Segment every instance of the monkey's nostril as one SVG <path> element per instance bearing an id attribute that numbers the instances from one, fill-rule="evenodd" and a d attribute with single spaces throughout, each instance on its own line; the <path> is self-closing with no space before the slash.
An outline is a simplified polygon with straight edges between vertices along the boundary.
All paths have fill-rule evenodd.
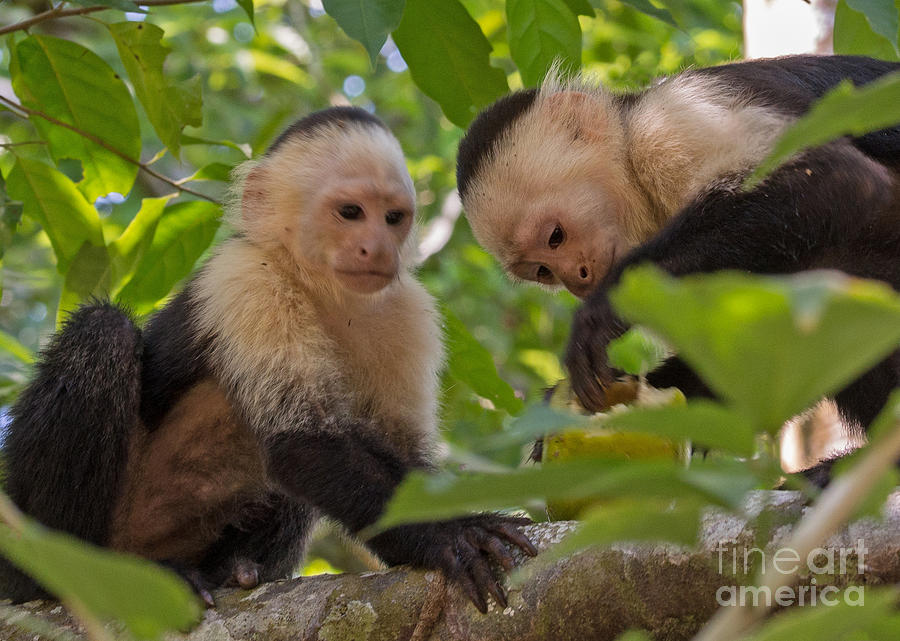
<path id="1" fill-rule="evenodd" d="M 588 271 L 586 267 L 582 266 L 580 269 L 580 275 L 582 279 L 584 279 L 588 278 Z"/>

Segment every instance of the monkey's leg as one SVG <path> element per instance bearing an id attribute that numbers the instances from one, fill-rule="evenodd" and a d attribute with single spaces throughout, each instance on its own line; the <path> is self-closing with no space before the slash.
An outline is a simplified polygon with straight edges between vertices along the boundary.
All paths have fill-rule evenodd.
<path id="1" fill-rule="evenodd" d="M 122 486 L 130 438 L 138 422 L 141 373 L 141 334 L 126 313 L 108 302 L 82 306 L 69 316 L 62 328 L 43 351 L 35 367 L 35 376 L 14 405 L 5 448 L 7 492 L 22 510 L 48 527 L 59 529 L 99 545 L 107 544 L 112 508 Z M 33 582 L 17 572 L 3 572 L 13 576 L 5 582 L 5 595 L 18 601 L 36 597 L 40 592 Z"/>
<path id="2" fill-rule="evenodd" d="M 296 500 L 283 494 L 271 494 L 264 501 L 256 502 L 243 506 L 234 521 L 226 527 L 222 534 L 206 552 L 200 564 L 200 570 L 214 586 L 235 584 L 245 589 L 254 587 L 260 583 L 289 577 L 302 560 L 309 534 L 318 516 L 315 509 L 307 503 Z"/>

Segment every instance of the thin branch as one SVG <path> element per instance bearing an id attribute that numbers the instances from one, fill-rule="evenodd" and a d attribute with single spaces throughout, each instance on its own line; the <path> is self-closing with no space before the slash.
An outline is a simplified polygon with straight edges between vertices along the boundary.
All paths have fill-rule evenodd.
<path id="1" fill-rule="evenodd" d="M 0 27 L 0 35 L 20 30 L 25 30 L 35 25 L 46 21 L 64 17 L 83 15 L 105 10 L 122 10 L 114 7 L 100 5 L 62 9 L 64 2 L 55 7 L 14 24 Z M 202 2 L 206 0 L 138 0 L 137 4 L 143 7 L 166 6 Z"/>
<path id="2" fill-rule="evenodd" d="M 176 181 L 152 169 L 148 164 L 132 158 L 123 152 L 93 134 L 83 131 L 72 125 L 59 120 L 40 111 L 16 103 L 1 95 L 0 101 L 31 116 L 40 117 L 56 125 L 67 129 L 91 141 L 130 163 L 136 165 L 151 176 L 173 187 L 181 192 L 188 193 L 216 204 L 222 204 L 217 200 L 204 194 L 181 185 Z"/>

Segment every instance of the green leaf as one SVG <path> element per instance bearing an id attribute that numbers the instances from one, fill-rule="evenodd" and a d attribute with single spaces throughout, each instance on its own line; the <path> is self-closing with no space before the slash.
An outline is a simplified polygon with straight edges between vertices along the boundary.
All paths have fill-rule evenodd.
<path id="1" fill-rule="evenodd" d="M 0 260 L 5 255 L 6 249 L 10 247 L 21 220 L 23 209 L 22 203 L 14 202 L 7 198 L 7 190 L 4 179 L 0 176 Z"/>
<path id="2" fill-rule="evenodd" d="M 124 83 L 110 67 L 94 53 L 71 41 L 44 35 L 33 35 L 19 42 L 15 47 L 10 68 L 13 87 L 22 104 L 87 133 L 87 137 L 37 116 L 30 118 L 42 138 L 47 141 L 50 154 L 56 162 L 69 158 L 81 161 L 83 177 L 77 187 L 92 204 L 97 197 L 113 192 L 126 194 L 131 190 L 138 168 L 99 143 L 101 141 L 134 160 L 139 160 L 141 148 L 139 124 L 133 101 Z"/>
<path id="3" fill-rule="evenodd" d="M 104 246 L 98 246 L 85 242 L 73 259 L 66 274 L 57 311 L 57 327 L 68 313 L 90 297 L 108 298 L 111 288 L 111 265 L 108 249 Z"/>
<path id="4" fill-rule="evenodd" d="M 166 205 L 172 196 L 157 198 L 143 198 L 141 208 L 120 236 L 109 245 L 113 273 L 112 288 L 112 293 L 118 293 L 118 289 L 133 277 L 136 266 L 152 242 L 158 222 L 163 214 Z"/>
<path id="5" fill-rule="evenodd" d="M 685 406 L 677 406 L 642 408 L 632 408 L 625 412 L 610 415 L 602 424 L 602 427 L 620 431 L 634 431 L 662 436 L 679 441 L 686 440 L 709 448 L 726 451 L 745 457 L 754 454 L 755 434 L 753 427 L 743 415 L 714 402 L 699 399 L 691 401 Z"/>
<path id="6" fill-rule="evenodd" d="M 64 534 L 48 530 L 32 522 L 27 522 L 21 535 L 0 524 L 0 549 L 6 557 L 33 577 L 62 600 L 79 602 L 92 614 L 101 619 L 115 618 L 121 620 L 132 635 L 139 639 L 159 639 L 169 629 L 185 630 L 199 619 L 201 612 L 198 601 L 187 585 L 172 573 L 149 561 L 114 553 L 95 547 Z"/>
<path id="7" fill-rule="evenodd" d="M 376 527 L 383 528 L 405 523 L 444 519 L 476 511 L 505 509 L 542 501 L 592 499 L 619 499 L 629 496 L 662 498 L 693 497 L 730 508 L 738 506 L 748 490 L 758 486 L 759 482 L 745 463 L 732 461 L 696 462 L 687 470 L 681 462 L 661 460 L 631 460 L 600 458 L 581 458 L 556 462 L 552 465 L 519 469 L 502 474 L 474 474 L 457 477 L 448 474 L 434 475 L 418 472 L 409 475 L 396 490 Z"/>
<path id="8" fill-rule="evenodd" d="M 416 84 L 424 93 L 439 103 L 448 119 L 459 127 L 466 127 L 479 109 L 486 106 L 507 93 L 509 89 L 503 70 L 490 66 L 489 56 L 492 47 L 478 25 L 458 0 L 407 0 L 403 18 L 393 36 Z"/>
<path id="9" fill-rule="evenodd" d="M 852 9 L 847 3 L 842 1 L 836 7 L 833 36 L 835 53 L 853 55 L 864 55 L 887 60 L 897 60 L 897 54 L 893 44 L 887 39 L 875 33 L 865 15 Z"/>
<path id="10" fill-rule="evenodd" d="M 334 19 L 348 35 L 363 44 L 374 66 L 378 54 L 390 33 L 400 24 L 406 0 L 323 0 L 323 8 Z"/>
<path id="11" fill-rule="evenodd" d="M 478 395 L 491 401 L 496 407 L 504 410 L 511 414 L 517 414 L 522 411 L 523 402 L 515 396 L 514 391 L 498 374 L 491 355 L 468 331 L 463 324 L 445 305 L 442 310 L 444 318 L 445 342 L 448 354 L 448 372 L 451 377 L 466 384 Z"/>
<path id="12" fill-rule="evenodd" d="M 240 144 L 227 140 L 215 140 L 202 138 L 183 134 L 181 137 L 181 146 L 194 145 L 224 146 L 235 150 L 241 153 L 245 158 L 250 158 L 251 154 L 251 150 L 249 145 L 245 143 Z"/>
<path id="13" fill-rule="evenodd" d="M 782 135 L 769 155 L 748 178 L 746 186 L 753 187 L 783 162 L 801 150 L 819 145 L 848 134 L 860 135 L 900 123 L 900 72 L 894 72 L 860 88 L 854 88 L 849 81 L 842 82 L 815 103 L 810 111 Z"/>
<path id="14" fill-rule="evenodd" d="M 534 86 L 540 84 L 551 65 L 558 60 L 563 70 L 576 70 L 581 65 L 581 31 L 578 19 L 563 0 L 507 0 L 506 9 L 511 54 L 519 69 L 525 86 Z"/>
<path id="15" fill-rule="evenodd" d="M 16 358 L 23 363 L 28 364 L 32 363 L 35 357 L 33 351 L 28 348 L 19 342 L 16 338 L 4 331 L 0 330 L 0 349 Z"/>
<path id="16" fill-rule="evenodd" d="M 662 362 L 666 355 L 668 349 L 664 345 L 645 330 L 638 328 L 632 328 L 622 336 L 611 342 L 607 347 L 607 355 L 611 365 L 629 374 L 641 376 L 654 369 Z"/>
<path id="17" fill-rule="evenodd" d="M 89 204 L 71 181 L 61 173 L 45 163 L 19 156 L 6 179 L 9 194 L 23 203 L 25 215 L 32 217 L 42 226 L 50 241 L 57 259 L 57 267 L 61 274 L 67 271 L 71 262 L 86 241 L 101 248 L 104 244 L 99 216 L 93 206 Z"/>
<path id="18" fill-rule="evenodd" d="M 222 181 L 226 182 L 230 180 L 230 174 L 234 167 L 225 163 L 215 162 L 207 165 L 201 168 L 191 176 L 182 182 L 186 182 L 204 180 Z"/>
<path id="19" fill-rule="evenodd" d="M 569 9 L 577 16 L 582 15 L 592 17 L 597 13 L 594 8 L 588 0 L 564 0 Z"/>
<path id="20" fill-rule="evenodd" d="M 251 23 L 255 29 L 255 24 L 254 7 L 253 0 L 236 0 L 237 4 L 244 10 L 248 17 Z"/>
<path id="21" fill-rule="evenodd" d="M 640 12 L 655 18 L 678 29 L 679 26 L 672 15 L 667 9 L 658 7 L 654 5 L 648 0 L 620 0 L 624 4 L 630 6 Z M 600 0 L 592 0 L 593 6 L 600 6 Z"/>
<path id="22" fill-rule="evenodd" d="M 900 297 L 884 284 L 851 278 L 834 272 L 812 272 L 779 278 L 751 276 L 730 272 L 674 279 L 650 265 L 629 270 L 611 296 L 614 306 L 626 319 L 646 326 L 665 339 L 711 388 L 751 420 L 755 429 L 778 430 L 783 422 L 825 396 L 834 393 L 895 348 L 900 340 Z"/>
<path id="23" fill-rule="evenodd" d="M 547 435 L 574 428 L 586 428 L 592 424 L 593 420 L 589 417 L 579 415 L 555 409 L 544 403 L 531 405 L 509 425 L 508 429 L 488 436 L 481 445 L 481 449 L 488 451 L 497 450 L 514 445 L 524 444 Z"/>
<path id="24" fill-rule="evenodd" d="M 895 587 L 884 587 L 864 586 L 864 607 L 860 607 L 859 596 L 844 599 L 840 593 L 829 596 L 837 603 L 826 606 L 789 608 L 768 620 L 763 627 L 746 637 L 742 637 L 742 641 L 783 641 L 787 639 L 794 641 L 848 641 L 852 639 L 895 639 L 900 632 L 900 619 L 895 611 L 895 603 L 899 593 Z"/>
<path id="25" fill-rule="evenodd" d="M 673 504 L 669 501 L 649 500 L 633 501 L 623 500 L 591 509 L 580 518 L 582 522 L 576 531 L 567 536 L 551 550 L 554 559 L 569 555 L 592 546 L 598 546 L 618 542 L 666 542 L 691 545 L 696 543 L 700 522 L 702 504 L 695 500 L 683 500 Z"/>
<path id="26" fill-rule="evenodd" d="M 162 44 L 163 30 L 154 24 L 143 22 L 124 22 L 107 25 L 118 49 L 120 57 L 132 83 L 137 96 L 143 105 L 149 119 L 160 139 L 177 158 L 179 154 L 181 131 L 186 125 L 199 126 L 202 122 L 202 102 L 199 76 L 182 86 L 169 82 L 164 73 L 163 64 L 171 48 Z"/>
<path id="27" fill-rule="evenodd" d="M 900 11 L 894 0 L 844 0 L 848 7 L 865 15 L 867 21 L 872 31 L 890 42 L 896 54 L 898 51 L 898 31 L 900 31 Z"/>
<path id="28" fill-rule="evenodd" d="M 197 260 L 209 246 L 220 223 L 220 210 L 217 205 L 204 201 L 192 201 L 168 206 L 157 225 L 152 242 L 135 268 L 134 275 L 119 293 L 117 299 L 120 303 L 130 306 L 139 314 L 152 310 L 155 304 L 165 297 L 176 284 L 191 272 Z"/>

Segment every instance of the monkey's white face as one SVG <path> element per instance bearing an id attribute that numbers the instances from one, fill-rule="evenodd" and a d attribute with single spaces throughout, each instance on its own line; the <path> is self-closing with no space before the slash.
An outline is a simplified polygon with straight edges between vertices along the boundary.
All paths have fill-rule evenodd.
<path id="1" fill-rule="evenodd" d="M 615 216 L 598 208 L 598 203 L 603 203 L 602 194 L 593 194 L 590 185 L 584 185 L 580 190 L 575 189 L 551 199 L 543 199 L 523 209 L 526 214 L 517 227 L 509 232 L 509 244 L 501 258 L 507 271 L 517 279 L 531 281 L 548 286 L 563 286 L 579 298 L 585 298 L 611 269 L 617 259 L 623 256 L 629 247 Z"/>
<path id="2" fill-rule="evenodd" d="M 414 202 L 407 185 L 387 171 L 379 174 L 337 175 L 323 191 L 325 197 L 317 205 L 315 217 L 322 226 L 318 240 L 323 246 L 326 266 L 342 286 L 355 293 L 368 294 L 380 291 L 397 277 L 401 266 L 401 254 L 414 220 Z"/>

